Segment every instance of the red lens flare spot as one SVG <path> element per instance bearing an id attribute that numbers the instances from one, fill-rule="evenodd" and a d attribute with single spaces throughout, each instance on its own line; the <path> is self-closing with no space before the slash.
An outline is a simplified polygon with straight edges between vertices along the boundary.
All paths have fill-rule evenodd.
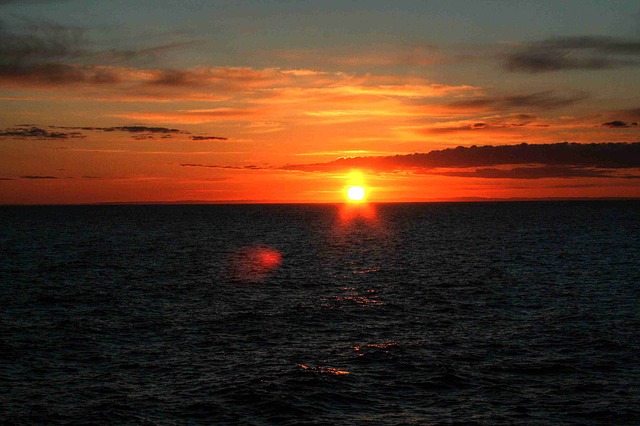
<path id="1" fill-rule="evenodd" d="M 261 267 L 268 269 L 272 269 L 280 265 L 282 260 L 282 254 L 276 250 L 271 249 L 267 248 L 261 248 L 257 249 L 255 254 L 258 262 Z"/>
<path id="2" fill-rule="evenodd" d="M 233 279 L 245 282 L 262 282 L 281 265 L 283 256 L 281 252 L 275 249 L 264 246 L 253 246 L 242 248 L 231 256 L 231 272 Z"/>

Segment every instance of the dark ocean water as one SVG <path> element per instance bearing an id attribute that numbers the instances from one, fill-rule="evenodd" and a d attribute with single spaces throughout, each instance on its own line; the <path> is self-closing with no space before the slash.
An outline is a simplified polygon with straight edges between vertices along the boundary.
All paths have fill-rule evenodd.
<path id="1" fill-rule="evenodd" d="M 143 424 L 640 424 L 640 202 L 538 202 L 516 203 L 394 204 L 347 210 L 340 206 L 315 205 L 0 207 L 0 423 Z"/>

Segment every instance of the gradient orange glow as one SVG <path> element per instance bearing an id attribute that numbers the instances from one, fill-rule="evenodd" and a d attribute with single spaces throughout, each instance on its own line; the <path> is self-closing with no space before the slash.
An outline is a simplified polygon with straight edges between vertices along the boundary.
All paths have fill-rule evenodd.
<path id="1" fill-rule="evenodd" d="M 364 187 L 366 202 L 608 197 L 640 197 L 640 162 L 611 163 L 606 157 L 598 164 L 573 164 L 580 154 L 559 165 L 556 158 L 536 158 L 536 162 L 490 163 L 490 156 L 465 162 L 420 166 L 407 162 L 384 168 L 376 159 L 439 151 L 458 147 L 536 145 L 564 142 L 590 143 L 633 142 L 640 140 L 640 84 L 636 77 L 638 53 L 634 34 L 580 36 L 592 29 L 571 16 L 572 36 L 559 37 L 552 31 L 531 39 L 514 24 L 506 34 L 466 34 L 473 25 L 458 25 L 455 15 L 467 13 L 451 4 L 446 15 L 431 14 L 427 3 L 415 7 L 425 13 L 410 14 L 424 23 L 414 26 L 394 15 L 379 14 L 377 1 L 358 12 L 380 23 L 393 22 L 385 36 L 357 20 L 341 21 L 339 13 L 312 12 L 337 32 L 330 39 L 291 32 L 272 37 L 276 28 L 293 28 L 298 21 L 284 13 L 269 14 L 270 2 L 253 5 L 268 16 L 239 27 L 220 21 L 221 40 L 235 40 L 224 49 L 210 33 L 209 20 L 247 16 L 248 11 L 231 2 L 225 11 L 206 6 L 196 15 L 170 2 L 158 1 L 156 18 L 166 13 L 168 29 L 158 33 L 146 18 L 135 13 L 126 16 L 131 37 L 101 21 L 113 11 L 109 2 L 88 2 L 84 12 L 62 13 L 67 3 L 38 2 L 38 7 L 12 2 L 0 5 L 7 72 L 0 72 L 0 204 L 50 204 L 140 202 L 316 202 L 343 203 L 349 187 Z M 634 16 L 594 3 L 600 14 Z M 476 44 L 449 42 L 462 33 Z M 431 32 L 429 24 L 448 22 L 439 32 Z M 357 157 L 369 159 L 353 166 L 347 160 Z M 87 29 L 75 26 L 79 18 L 86 19 Z M 481 21 L 487 18 L 474 13 L 466 18 Z M 193 28 L 193 37 L 181 31 L 185 27 Z M 327 166 L 342 159 L 344 167 Z M 32 15 L 28 22 L 15 17 Z M 201 15 L 207 24 L 194 23 Z M 389 40 L 422 40 L 417 43 Z"/>

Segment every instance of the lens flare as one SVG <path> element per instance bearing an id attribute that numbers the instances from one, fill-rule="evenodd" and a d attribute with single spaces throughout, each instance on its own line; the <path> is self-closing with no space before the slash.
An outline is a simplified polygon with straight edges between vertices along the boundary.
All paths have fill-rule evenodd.
<path id="1" fill-rule="evenodd" d="M 238 281 L 256 283 L 263 281 L 281 265 L 282 261 L 282 253 L 275 249 L 264 246 L 251 246 L 242 248 L 231 257 L 231 262 L 230 266 L 232 278 Z"/>

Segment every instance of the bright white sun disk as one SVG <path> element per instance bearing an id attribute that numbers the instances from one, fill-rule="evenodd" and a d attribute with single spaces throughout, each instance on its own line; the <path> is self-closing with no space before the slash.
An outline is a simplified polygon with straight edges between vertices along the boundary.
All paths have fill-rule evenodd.
<path id="1" fill-rule="evenodd" d="M 347 192 L 347 196 L 349 200 L 354 201 L 360 201 L 364 199 L 365 195 L 365 190 L 363 187 L 359 186 L 352 186 L 348 188 Z"/>

